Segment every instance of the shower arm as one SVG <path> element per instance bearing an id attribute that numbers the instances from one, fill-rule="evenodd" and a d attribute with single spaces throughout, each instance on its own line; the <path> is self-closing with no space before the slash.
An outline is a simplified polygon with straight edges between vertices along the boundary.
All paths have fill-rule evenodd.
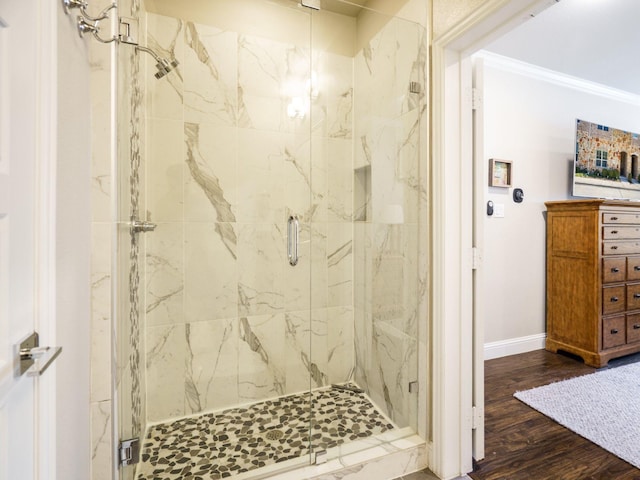
<path id="1" fill-rule="evenodd" d="M 149 54 L 154 58 L 157 63 L 161 63 L 166 62 L 166 60 L 158 56 L 152 49 L 137 44 L 133 44 L 131 45 L 135 45 L 135 49 L 141 51 L 145 52 Z"/>

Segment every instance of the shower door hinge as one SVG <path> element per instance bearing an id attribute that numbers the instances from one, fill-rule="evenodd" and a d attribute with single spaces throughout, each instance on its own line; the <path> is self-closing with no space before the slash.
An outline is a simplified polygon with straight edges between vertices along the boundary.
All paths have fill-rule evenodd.
<path id="1" fill-rule="evenodd" d="M 318 450 L 314 452 L 314 464 L 319 465 L 327 462 L 327 451 L 325 450 Z"/>
<path id="2" fill-rule="evenodd" d="M 119 452 L 119 462 L 121 467 L 136 464 L 139 462 L 140 454 L 140 442 L 138 438 L 131 439 L 125 440 L 120 441 L 118 450 Z"/>
<path id="3" fill-rule="evenodd" d="M 119 27 L 118 38 L 120 42 L 129 44 L 134 45 L 138 45 L 139 22 L 138 19 L 125 17 L 119 17 Z"/>

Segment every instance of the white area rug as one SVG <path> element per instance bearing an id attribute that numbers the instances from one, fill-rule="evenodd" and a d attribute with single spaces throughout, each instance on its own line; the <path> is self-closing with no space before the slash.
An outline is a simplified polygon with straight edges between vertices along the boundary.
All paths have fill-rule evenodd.
<path id="1" fill-rule="evenodd" d="M 640 362 L 628 365 L 614 368 L 528 390 L 514 393 L 515 397 L 564 426 L 607 450 L 640 469 Z"/>

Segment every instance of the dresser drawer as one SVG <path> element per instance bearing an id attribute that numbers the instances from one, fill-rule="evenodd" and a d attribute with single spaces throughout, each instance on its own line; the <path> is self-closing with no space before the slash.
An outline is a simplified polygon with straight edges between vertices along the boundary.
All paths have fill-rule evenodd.
<path id="1" fill-rule="evenodd" d="M 609 283 L 624 282 L 626 278 L 626 267 L 627 261 L 626 257 L 615 257 L 613 258 L 606 258 L 602 259 L 603 265 L 602 275 L 603 279 L 603 283 Z M 640 261 L 638 263 L 640 267 Z M 638 274 L 640 274 L 639 270 Z"/>
<path id="2" fill-rule="evenodd" d="M 626 290 L 626 286 L 619 286 L 615 287 L 604 287 L 603 289 L 602 306 L 604 315 L 622 312 L 624 312 L 626 308 L 626 297 L 625 299 Z"/>
<path id="3" fill-rule="evenodd" d="M 640 226 L 604 226 L 603 229 L 603 239 L 607 240 L 624 239 L 636 239 L 640 238 Z"/>
<path id="4" fill-rule="evenodd" d="M 640 213 L 636 214 L 632 213 L 611 213 L 603 212 L 602 217 L 602 222 L 605 224 L 640 224 Z"/>
<path id="5" fill-rule="evenodd" d="M 626 332 L 627 336 L 626 339 L 627 343 L 640 342 L 640 314 L 634 314 L 632 315 L 627 315 L 626 320 Z"/>
<path id="6" fill-rule="evenodd" d="M 602 325 L 602 348 L 606 349 L 626 344 L 626 325 L 624 316 L 616 316 L 618 317 L 603 318 Z"/>
<path id="7" fill-rule="evenodd" d="M 640 254 L 640 240 L 621 240 L 617 241 L 613 240 L 604 241 L 602 245 L 603 251 L 603 255 L 619 255 L 636 254 Z"/>
<path id="8" fill-rule="evenodd" d="M 627 284 L 626 297 L 627 310 L 633 310 L 640 309 L 640 284 Z"/>
<path id="9" fill-rule="evenodd" d="M 626 273 L 627 271 L 626 279 L 629 281 L 640 280 L 640 257 L 627 257 L 627 262 Z"/>

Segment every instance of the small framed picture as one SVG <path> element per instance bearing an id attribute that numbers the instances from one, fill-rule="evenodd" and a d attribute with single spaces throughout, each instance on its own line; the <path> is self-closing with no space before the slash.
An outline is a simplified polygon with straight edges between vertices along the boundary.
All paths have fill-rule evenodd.
<path id="1" fill-rule="evenodd" d="M 489 186 L 498 187 L 510 187 L 512 183 L 512 163 L 511 161 L 495 159 L 490 159 L 489 166 Z"/>

